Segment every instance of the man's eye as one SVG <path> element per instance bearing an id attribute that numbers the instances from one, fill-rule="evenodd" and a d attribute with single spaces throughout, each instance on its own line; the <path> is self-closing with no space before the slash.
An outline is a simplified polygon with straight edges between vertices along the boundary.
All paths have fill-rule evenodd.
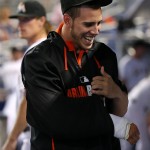
<path id="1" fill-rule="evenodd" d="M 85 27 L 89 27 L 93 26 L 97 24 L 98 26 L 103 22 L 101 21 L 97 22 L 99 23 L 92 22 L 88 22 L 84 23 Z"/>
<path id="2" fill-rule="evenodd" d="M 85 23 L 84 25 L 87 27 L 89 27 L 93 26 L 93 23 Z"/>
<path id="3" fill-rule="evenodd" d="M 98 24 L 99 25 L 104 21 L 99 21 Z"/>

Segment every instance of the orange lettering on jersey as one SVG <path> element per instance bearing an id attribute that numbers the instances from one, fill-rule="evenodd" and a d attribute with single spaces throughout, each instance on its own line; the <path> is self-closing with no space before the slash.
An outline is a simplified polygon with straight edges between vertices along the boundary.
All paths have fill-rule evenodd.
<path id="1" fill-rule="evenodd" d="M 76 88 L 72 88 L 71 91 L 72 89 L 72 94 L 74 98 L 79 97 L 79 94 Z"/>
<path id="2" fill-rule="evenodd" d="M 72 94 L 71 89 L 68 89 L 67 94 L 68 97 L 73 97 Z"/>
<path id="3" fill-rule="evenodd" d="M 77 98 L 81 97 L 85 97 L 88 96 L 87 92 L 84 86 L 79 86 L 75 88 L 68 89 L 67 94 L 68 97 Z"/>
<path id="4" fill-rule="evenodd" d="M 87 91 L 86 91 L 84 86 L 79 86 L 78 88 L 80 95 L 80 97 L 86 97 L 87 95 Z"/>

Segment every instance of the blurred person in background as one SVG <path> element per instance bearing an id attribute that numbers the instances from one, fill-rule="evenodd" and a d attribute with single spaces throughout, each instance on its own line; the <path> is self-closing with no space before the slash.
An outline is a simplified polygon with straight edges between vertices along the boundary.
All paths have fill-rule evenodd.
<path id="1" fill-rule="evenodd" d="M 149 76 L 143 79 L 130 91 L 128 95 L 129 101 L 128 110 L 126 114 L 125 113 L 125 117 L 133 122 L 137 125 L 140 132 L 140 138 L 136 145 L 134 145 L 134 146 L 125 141 L 121 141 L 121 144 L 122 150 L 134 150 L 132 149 L 139 150 L 150 150 L 150 112 L 149 114 L 150 106 L 150 74 Z"/>
<path id="2" fill-rule="evenodd" d="M 20 73 L 20 70 L 22 59 L 24 52 L 23 47 L 12 47 L 10 48 L 11 52 L 11 56 L 10 60 L 4 63 L 0 69 L 0 76 L 4 84 L 4 88 L 6 92 L 6 101 L 3 110 L 2 109 L 3 114 L 7 116 L 7 133 L 11 133 L 10 132 L 15 121 L 16 115 L 16 109 L 17 95 L 18 77 Z"/>
<path id="3" fill-rule="evenodd" d="M 47 38 L 47 34 L 52 30 L 52 28 L 49 22 L 46 18 L 46 11 L 42 4 L 36 1 L 23 1 L 25 2 L 20 2 L 17 9 L 17 14 L 15 15 L 10 16 L 10 18 L 15 19 L 17 19 L 19 22 L 18 26 L 20 39 L 21 38 L 26 39 L 28 43 L 28 48 L 26 51 L 27 53 L 27 51 Z M 2 149 L 3 150 L 16 150 L 16 147 L 20 150 L 29 150 L 30 148 L 30 128 L 26 121 L 26 112 L 27 106 L 26 102 L 25 95 L 24 87 L 22 83 L 21 76 L 19 76 L 19 80 L 18 99 L 18 109 L 17 118 L 15 124 L 8 137 Z M 21 144 L 17 147 L 17 144 L 18 136 L 21 141 Z"/>
<path id="4" fill-rule="evenodd" d="M 1 76 L 0 77 L 0 113 L 1 113 L 5 105 L 6 99 L 6 91 L 4 87 L 4 83 Z"/>
<path id="5" fill-rule="evenodd" d="M 120 79 L 124 82 L 127 87 L 128 91 L 129 91 L 142 79 L 148 76 L 148 74 L 150 70 L 150 63 L 148 56 L 147 58 L 147 53 L 149 49 L 148 48 L 148 43 L 143 40 L 135 40 L 132 44 L 132 48 L 129 48 L 128 50 L 128 54 L 127 54 L 120 59 L 119 64 L 119 73 Z"/>
<path id="6" fill-rule="evenodd" d="M 146 123 L 148 131 L 149 137 L 150 139 L 150 110 L 149 108 L 146 118 Z"/>
<path id="7" fill-rule="evenodd" d="M 62 15 L 60 2 L 56 3 L 54 7 L 53 8 L 53 9 L 50 14 L 50 19 L 54 28 L 56 29 L 58 26 L 63 20 L 63 15 Z"/>
<path id="8" fill-rule="evenodd" d="M 10 14 L 10 8 L 8 7 L 1 7 L 0 10 L 0 41 L 10 40 L 11 39 L 15 37 L 17 37 L 17 26 L 14 26 L 16 25 L 12 22 L 11 22 L 9 18 Z"/>

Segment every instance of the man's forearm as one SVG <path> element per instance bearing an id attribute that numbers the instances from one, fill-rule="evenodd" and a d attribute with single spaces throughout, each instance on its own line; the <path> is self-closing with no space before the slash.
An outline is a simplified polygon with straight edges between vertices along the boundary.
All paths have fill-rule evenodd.
<path id="1" fill-rule="evenodd" d="M 114 109 L 113 114 L 119 116 L 124 116 L 127 111 L 128 103 L 128 97 L 126 93 L 122 91 L 121 92 L 121 88 L 118 93 L 117 99 L 116 97 L 114 100 Z"/>
<path id="2" fill-rule="evenodd" d="M 26 117 L 26 113 L 27 103 L 25 97 L 24 98 L 21 103 L 19 108 L 17 118 L 13 129 L 11 133 L 10 137 L 14 138 L 18 138 L 19 134 L 24 130 L 27 125 Z"/>
<path id="3" fill-rule="evenodd" d="M 18 137 L 23 130 L 24 130 L 27 125 L 26 118 L 26 109 L 27 105 L 25 97 L 24 98 L 21 103 L 19 108 L 16 121 L 14 126 L 12 130 L 5 143 L 4 142 L 4 147 L 3 145 L 2 150 L 14 150 L 16 149 L 17 141 Z"/>

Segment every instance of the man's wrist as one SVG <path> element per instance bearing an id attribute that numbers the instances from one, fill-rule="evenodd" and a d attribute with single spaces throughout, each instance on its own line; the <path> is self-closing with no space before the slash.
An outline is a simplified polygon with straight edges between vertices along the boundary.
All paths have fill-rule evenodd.
<path id="1" fill-rule="evenodd" d="M 126 128 L 125 135 L 125 139 L 126 141 L 129 137 L 129 132 L 131 124 L 132 123 L 127 123 Z"/>
<path id="2" fill-rule="evenodd" d="M 128 121 L 125 117 L 121 117 L 111 114 L 110 115 L 113 121 L 114 125 L 114 136 L 121 139 L 128 139 L 129 135 L 130 125 L 131 124 L 129 120 Z"/>

